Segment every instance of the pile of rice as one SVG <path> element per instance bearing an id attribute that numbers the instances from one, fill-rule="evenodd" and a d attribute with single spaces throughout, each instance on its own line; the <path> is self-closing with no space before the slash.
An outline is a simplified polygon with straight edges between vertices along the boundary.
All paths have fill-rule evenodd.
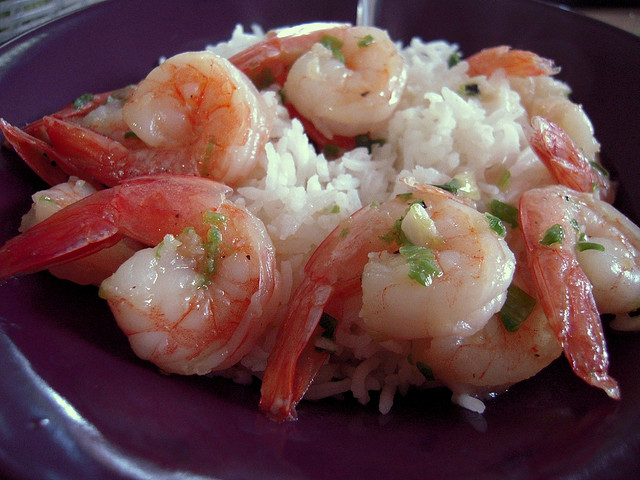
<path id="1" fill-rule="evenodd" d="M 408 83 L 400 104 L 385 131 L 375 132 L 371 137 L 385 139 L 386 143 L 371 150 L 358 148 L 335 160 L 328 160 L 314 149 L 298 120 L 291 120 L 286 110 L 279 102 L 277 87 L 262 93 L 277 119 L 276 127 L 255 175 L 237 188 L 234 200 L 245 205 L 265 223 L 275 246 L 284 289 L 282 310 L 301 279 L 305 263 L 319 243 L 344 219 L 364 205 L 384 201 L 404 190 L 397 180 L 410 175 L 427 184 L 443 184 L 456 177 L 467 182 L 467 194 L 476 200 L 481 211 L 488 200 L 496 198 L 506 202 L 515 200 L 486 178 L 494 167 L 508 168 L 516 183 L 525 171 L 528 185 L 550 182 L 547 171 L 529 147 L 527 140 L 528 117 L 518 94 L 503 75 L 475 78 L 473 83 L 480 83 L 481 96 L 466 96 L 457 92 L 470 81 L 465 61 L 449 67 L 449 59 L 458 52 L 458 46 L 441 41 L 425 42 L 415 38 L 408 46 L 399 46 L 408 66 Z M 319 373 L 304 398 L 317 399 L 349 392 L 363 404 L 369 401 L 371 391 L 379 392 L 379 411 L 389 412 L 396 393 L 405 394 L 410 387 L 429 387 L 435 385 L 409 361 L 409 341 L 376 341 L 366 333 L 358 316 L 359 307 L 354 299 L 353 316 L 340 320 L 333 345 L 322 345 L 333 352 L 329 363 Z M 264 371 L 269 351 L 274 343 L 276 324 L 237 368 L 223 374 L 246 383 Z M 262 39 L 264 33 L 255 26 L 250 33 L 237 26 L 230 41 L 206 48 L 227 57 Z M 481 411 L 485 408 L 481 401 L 467 395 L 454 395 L 453 401 L 473 410 Z M 549 78 L 547 88 L 566 94 L 567 86 Z M 513 196 L 523 189 L 512 188 Z"/>

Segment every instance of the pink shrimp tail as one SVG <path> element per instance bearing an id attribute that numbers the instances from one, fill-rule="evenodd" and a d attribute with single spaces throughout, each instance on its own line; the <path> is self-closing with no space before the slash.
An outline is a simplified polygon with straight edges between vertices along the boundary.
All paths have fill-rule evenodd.
<path id="1" fill-rule="evenodd" d="M 520 220 L 523 230 L 529 263 L 543 309 L 576 375 L 589 384 L 602 389 L 612 398 L 620 399 L 619 385 L 608 373 L 609 363 L 605 340 L 600 317 L 592 291 L 592 285 L 581 268 L 574 254 L 569 251 L 573 246 L 546 247 L 540 243 L 542 236 L 537 229 L 549 223 L 548 217 L 552 214 L 547 211 L 551 203 L 548 196 L 533 190 L 523 194 L 520 204 Z"/>
<path id="2" fill-rule="evenodd" d="M 218 207 L 231 189 L 223 184 L 204 178 L 191 176 L 157 175 L 131 179 L 113 188 L 101 190 L 66 207 L 6 243 L 0 250 L 0 279 L 21 273 L 31 273 L 74 261 L 113 245 L 126 236 L 147 245 L 155 245 L 161 242 L 166 233 L 179 234 L 185 227 L 193 227 L 202 235 L 206 233 L 203 218 L 204 213 Z"/>
<path id="3" fill-rule="evenodd" d="M 614 198 L 614 188 L 612 183 L 606 175 L 596 170 L 582 151 L 562 128 L 555 123 L 539 116 L 534 116 L 531 121 L 534 132 L 530 138 L 530 145 L 557 182 L 578 191 L 590 193 L 596 190 L 602 199 L 611 203 Z"/>
<path id="4" fill-rule="evenodd" d="M 469 65 L 468 75 L 473 76 L 484 75 L 489 76 L 499 69 L 503 69 L 508 76 L 528 77 L 532 76 L 553 75 L 559 73 L 560 69 L 554 65 L 554 61 L 539 56 L 533 52 L 522 50 L 512 49 L 508 46 L 499 46 L 485 49 L 484 49 L 468 58 L 467 61 Z"/>
<path id="5" fill-rule="evenodd" d="M 23 130 L 10 124 L 3 119 L 0 119 L 0 129 L 4 135 L 6 142 L 41 179 L 51 186 L 66 182 L 69 176 L 60 166 L 63 164 L 63 160 L 51 146 L 41 139 L 31 135 Z"/>
<path id="6" fill-rule="evenodd" d="M 317 283 L 307 277 L 300 286 L 289 305 L 287 314 L 278 332 L 277 340 L 267 365 L 262 382 L 260 408 L 276 421 L 297 420 L 296 406 L 303 396 L 320 368 L 328 358 L 328 352 L 317 350 L 310 341 L 322 315 L 324 307 L 333 291 L 331 286 Z"/>
<path id="7" fill-rule="evenodd" d="M 119 241 L 122 237 L 113 221 L 114 213 L 107 203 L 110 192 L 100 191 L 84 200 L 71 205 L 7 242 L 0 250 L 2 261 L 0 268 L 0 278 L 5 278 L 13 275 L 31 273 L 76 260 L 113 245 Z"/>

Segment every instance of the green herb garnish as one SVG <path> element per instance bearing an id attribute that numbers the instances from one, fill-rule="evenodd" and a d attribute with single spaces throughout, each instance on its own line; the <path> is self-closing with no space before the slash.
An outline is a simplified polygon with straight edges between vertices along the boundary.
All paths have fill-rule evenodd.
<path id="1" fill-rule="evenodd" d="M 411 245 L 404 245 L 399 248 L 399 252 L 406 260 L 410 268 L 408 276 L 419 283 L 424 286 L 428 286 L 432 283 L 434 278 L 440 277 L 443 273 L 439 266 L 432 249 L 426 247 Z"/>
<path id="2" fill-rule="evenodd" d="M 77 110 L 82 108 L 85 105 L 90 102 L 94 99 L 94 95 L 89 93 L 85 93 L 77 98 L 73 101 L 73 108 Z"/>
<path id="3" fill-rule="evenodd" d="M 507 298 L 502 308 L 499 313 L 503 325 L 508 332 L 516 332 L 522 324 L 529 316 L 535 307 L 536 300 L 518 287 L 512 284 L 507 291 Z"/>
<path id="4" fill-rule="evenodd" d="M 564 229 L 561 225 L 555 224 L 546 231 L 540 243 L 546 246 L 550 246 L 561 243 L 563 242 L 565 234 Z"/>
<path id="5" fill-rule="evenodd" d="M 489 212 L 497 217 L 504 222 L 508 224 L 513 228 L 519 228 L 519 213 L 518 208 L 510 204 L 505 203 L 495 199 L 490 202 L 489 207 Z"/>
<path id="6" fill-rule="evenodd" d="M 371 154 L 373 145 L 377 145 L 381 146 L 385 144 L 387 140 L 381 139 L 372 139 L 369 134 L 363 134 L 359 135 L 356 135 L 355 140 L 356 147 L 366 147 Z"/>
<path id="7" fill-rule="evenodd" d="M 424 362 L 418 361 L 416 364 L 416 366 L 420 372 L 427 380 L 431 381 L 435 380 L 435 377 L 432 368 L 425 364 Z"/>
<path id="8" fill-rule="evenodd" d="M 325 35 L 320 39 L 320 43 L 332 52 L 333 57 L 340 61 L 344 64 L 346 64 L 346 60 L 343 54 L 340 49 L 342 48 L 343 44 L 341 40 L 336 37 L 329 35 Z"/>
<path id="9" fill-rule="evenodd" d="M 323 153 L 327 159 L 334 159 L 338 157 L 339 157 L 342 152 L 340 148 L 336 145 L 327 143 L 323 148 Z"/>
<path id="10" fill-rule="evenodd" d="M 451 68 L 458 64 L 461 60 L 461 54 L 458 52 L 453 52 L 449 57 L 447 63 L 449 68 Z"/>
<path id="11" fill-rule="evenodd" d="M 458 180 L 458 179 L 454 178 L 453 179 L 446 183 L 441 185 L 433 185 L 435 186 L 450 192 L 450 193 L 457 194 L 459 189 L 463 187 L 462 183 Z"/>
<path id="12" fill-rule="evenodd" d="M 490 228 L 501 237 L 505 237 L 507 233 L 506 229 L 500 218 L 496 216 L 489 213 L 485 213 L 485 217 L 489 223 Z"/>
<path id="13" fill-rule="evenodd" d="M 480 94 L 480 90 L 478 84 L 474 83 L 470 83 L 472 84 L 466 84 L 461 86 L 458 91 L 461 95 L 468 96 L 476 96 Z"/>
<path id="14" fill-rule="evenodd" d="M 359 48 L 367 47 L 374 43 L 374 39 L 372 35 L 369 34 L 365 36 L 361 38 L 360 38 L 357 44 Z"/>

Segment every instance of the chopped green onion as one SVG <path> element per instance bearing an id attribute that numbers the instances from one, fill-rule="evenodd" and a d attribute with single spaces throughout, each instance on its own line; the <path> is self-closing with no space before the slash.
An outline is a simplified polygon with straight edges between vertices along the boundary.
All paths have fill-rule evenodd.
<path id="1" fill-rule="evenodd" d="M 327 143 L 323 148 L 323 153 L 327 159 L 334 159 L 340 156 L 341 152 L 341 150 L 337 145 Z"/>
<path id="2" fill-rule="evenodd" d="M 391 229 L 385 234 L 379 237 L 383 242 L 388 243 L 395 243 L 398 245 L 403 245 L 409 242 L 408 241 L 401 227 L 404 216 L 395 221 Z"/>
<path id="3" fill-rule="evenodd" d="M 432 249 L 426 247 L 411 245 L 404 245 L 399 248 L 399 252 L 406 260 L 410 268 L 408 276 L 419 283 L 424 286 L 428 286 L 432 283 L 434 278 L 441 276 L 443 273 L 438 264 Z"/>
<path id="4" fill-rule="evenodd" d="M 489 223 L 490 228 L 501 237 L 505 237 L 507 233 L 506 229 L 500 218 L 489 213 L 485 213 L 485 217 Z"/>
<path id="5" fill-rule="evenodd" d="M 212 211 L 207 211 L 204 215 L 204 221 L 207 223 L 216 225 L 223 224 L 227 221 L 227 216 L 218 212 Z"/>
<path id="6" fill-rule="evenodd" d="M 450 192 L 454 194 L 454 195 L 458 193 L 458 191 L 462 186 L 461 182 L 458 179 L 454 178 L 453 179 L 446 183 L 441 185 L 433 185 L 435 186 Z"/>
<path id="7" fill-rule="evenodd" d="M 476 96 L 480 94 L 480 90 L 478 84 L 474 83 L 470 83 L 472 84 L 466 84 L 461 86 L 458 91 L 461 95 L 468 96 Z"/>
<path id="8" fill-rule="evenodd" d="M 581 252 L 587 250 L 605 251 L 605 247 L 601 244 L 594 242 L 584 241 L 580 241 L 576 243 L 576 249 Z"/>
<path id="9" fill-rule="evenodd" d="M 432 368 L 425 364 L 424 362 L 418 361 L 416 364 L 416 366 L 420 372 L 427 380 L 431 381 L 435 380 L 435 377 Z"/>
<path id="10" fill-rule="evenodd" d="M 461 60 L 461 54 L 458 52 L 453 52 L 449 57 L 447 63 L 449 68 L 451 68 L 458 64 Z"/>
<path id="11" fill-rule="evenodd" d="M 504 222 L 508 224 L 513 228 L 519 228 L 519 213 L 518 208 L 510 204 L 502 202 L 495 199 L 490 202 L 489 207 L 489 212 L 493 215 L 497 217 Z"/>
<path id="12" fill-rule="evenodd" d="M 127 139 L 137 139 L 138 137 L 136 133 L 132 131 L 127 131 L 126 133 L 125 131 L 124 138 Z"/>
<path id="13" fill-rule="evenodd" d="M 516 332 L 522 324 L 529 316 L 535 307 L 536 300 L 518 287 L 512 284 L 507 291 L 507 298 L 502 308 L 499 313 L 503 325 L 508 332 Z"/>
<path id="14" fill-rule="evenodd" d="M 367 47 L 374 43 L 374 39 L 372 35 L 369 34 L 359 39 L 357 46 L 361 48 L 366 47 Z"/>
<path id="15" fill-rule="evenodd" d="M 383 139 L 372 139 L 369 134 L 355 135 L 355 141 L 356 147 L 366 147 L 369 153 L 373 152 L 372 151 L 372 147 L 375 145 L 383 146 L 387 141 Z"/>
<path id="16" fill-rule="evenodd" d="M 85 105 L 93 100 L 94 96 L 94 95 L 90 93 L 86 93 L 76 98 L 73 102 L 73 108 L 77 110 L 82 108 Z"/>
<path id="17" fill-rule="evenodd" d="M 340 61 L 344 64 L 346 64 L 346 60 L 343 54 L 340 49 L 342 48 L 343 44 L 341 40 L 336 37 L 329 35 L 325 35 L 320 39 L 320 43 L 332 52 L 333 57 Z"/>
<path id="18" fill-rule="evenodd" d="M 546 231 L 540 243 L 546 246 L 553 246 L 551 245 L 562 243 L 564 239 L 565 234 L 564 229 L 561 225 L 555 224 Z"/>

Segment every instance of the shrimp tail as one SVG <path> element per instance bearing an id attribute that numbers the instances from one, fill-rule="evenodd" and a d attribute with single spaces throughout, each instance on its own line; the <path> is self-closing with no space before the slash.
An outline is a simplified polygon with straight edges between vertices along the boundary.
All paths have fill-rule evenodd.
<path id="1" fill-rule="evenodd" d="M 320 368 L 326 361 L 329 355 L 326 351 L 317 350 L 310 341 L 317 327 L 325 306 L 334 290 L 331 286 L 318 284 L 307 278 L 298 289 L 288 308 L 288 312 L 279 330 L 275 345 L 264 373 L 259 408 L 276 421 L 297 420 L 296 406 L 302 398 Z"/>
<path id="2" fill-rule="evenodd" d="M 528 260 L 544 312 L 574 372 L 588 384 L 603 389 L 611 398 L 620 399 L 619 385 L 608 373 L 609 363 L 604 334 L 598 309 L 593 295 L 591 283 L 580 266 L 569 241 L 554 247 L 541 245 L 542 233 L 539 229 L 548 224 L 546 217 L 555 214 L 540 207 L 545 205 L 552 208 L 556 205 L 542 189 L 527 191 L 522 197 L 520 203 L 520 219 L 523 230 Z"/>
<path id="3" fill-rule="evenodd" d="M 26 131 L 12 125 L 3 119 L 0 119 L 0 129 L 4 135 L 6 142 L 41 179 L 51 186 L 65 182 L 69 176 L 61 167 L 63 160 L 53 148 L 47 143 L 41 139 L 26 132 Z"/>
<path id="4" fill-rule="evenodd" d="M 507 46 L 499 46 L 485 49 L 484 49 L 468 58 L 467 61 L 469 65 L 468 74 L 470 76 L 484 75 L 489 76 L 499 69 L 503 69 L 508 76 L 521 77 L 552 75 L 559 73 L 560 68 L 555 66 L 552 60 L 541 57 L 534 53 L 529 51 L 513 49 Z"/>
<path id="5" fill-rule="evenodd" d="M 126 236 L 148 245 L 155 245 L 161 242 L 165 233 L 179 234 L 184 228 L 201 226 L 198 233 L 204 234 L 203 217 L 206 212 L 220 204 L 231 188 L 217 182 L 200 177 L 184 176 L 157 175 L 131 179 L 111 189 L 101 190 L 66 207 L 7 242 L 0 250 L 0 279 L 19 274 L 35 272 L 80 259 L 113 245 Z M 190 205 L 190 211 L 186 215 L 183 206 L 185 202 Z"/>
<path id="6" fill-rule="evenodd" d="M 530 120 L 534 131 L 530 138 L 530 145 L 557 182 L 578 191 L 590 193 L 596 191 L 603 200 L 612 202 L 614 195 L 614 186 L 602 169 L 595 168 L 582 151 L 569 136 L 559 125 L 540 116 L 535 116 Z"/>
<path id="7" fill-rule="evenodd" d="M 43 125 L 52 147 L 62 164 L 64 169 L 81 178 L 111 187 L 117 185 L 122 179 L 130 157 L 130 151 L 120 143 L 89 129 L 57 117 L 49 116 L 43 118 Z"/>
<path id="8" fill-rule="evenodd" d="M 113 221 L 113 212 L 106 202 L 105 193 L 102 191 L 88 197 L 88 201 L 80 201 L 61 210 L 52 216 L 10 240 L 0 250 L 2 261 L 0 268 L 0 279 L 14 275 L 32 273 L 76 260 L 113 245 L 119 241 L 122 237 Z"/>

